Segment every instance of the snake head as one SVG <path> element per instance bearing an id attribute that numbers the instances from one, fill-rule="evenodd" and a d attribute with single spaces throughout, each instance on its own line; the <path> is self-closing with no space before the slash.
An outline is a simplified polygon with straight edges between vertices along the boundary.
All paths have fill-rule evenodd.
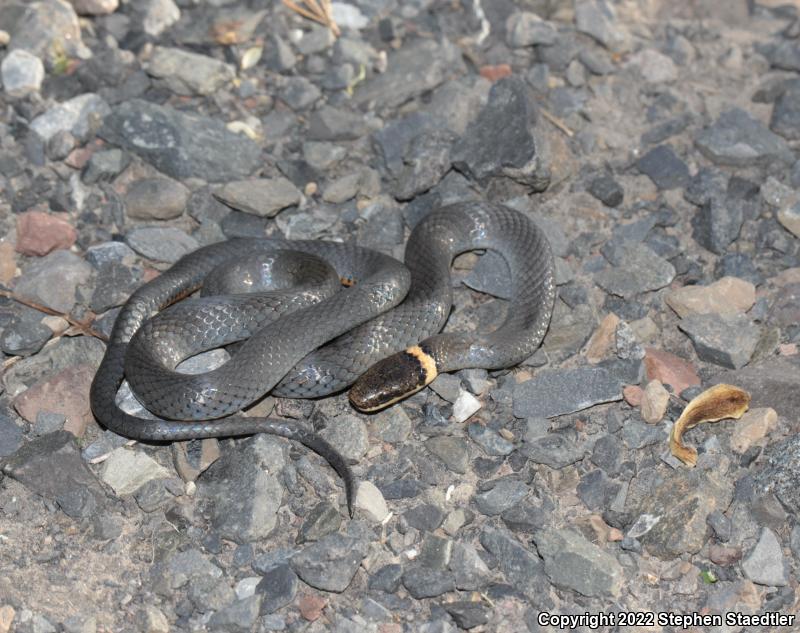
<path id="1" fill-rule="evenodd" d="M 435 359 L 421 346 L 414 346 L 394 354 L 380 361 L 371 367 L 356 381 L 349 394 L 350 403 L 357 409 L 363 412 L 376 412 L 415 393 L 434 380 L 438 374 Z"/>

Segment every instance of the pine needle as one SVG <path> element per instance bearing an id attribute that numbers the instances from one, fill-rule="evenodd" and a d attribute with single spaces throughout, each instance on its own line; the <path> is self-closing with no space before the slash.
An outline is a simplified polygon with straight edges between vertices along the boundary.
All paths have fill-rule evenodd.
<path id="1" fill-rule="evenodd" d="M 340 36 L 340 30 L 333 19 L 332 14 L 331 0 L 301 0 L 301 4 L 297 4 L 292 0 L 282 0 L 283 4 L 291 10 L 306 18 L 310 19 L 330 28 L 335 37 Z"/>

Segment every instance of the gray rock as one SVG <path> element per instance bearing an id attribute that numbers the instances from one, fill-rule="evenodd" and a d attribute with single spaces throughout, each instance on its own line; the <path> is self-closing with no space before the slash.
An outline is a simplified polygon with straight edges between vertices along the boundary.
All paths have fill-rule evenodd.
<path id="1" fill-rule="evenodd" d="M 429 451 L 441 460 L 451 470 L 456 473 L 463 474 L 467 472 L 469 457 L 469 450 L 466 441 L 460 438 L 441 436 L 428 439 L 425 444 Z"/>
<path id="2" fill-rule="evenodd" d="M 339 533 L 335 533 L 327 536 L 319 541 L 308 546 L 292 558 L 291 563 L 292 567 L 301 579 L 308 584 L 318 589 L 339 593 L 345 590 L 352 580 L 368 550 L 368 543 L 361 539 Z"/>
<path id="3" fill-rule="evenodd" d="M 213 194 L 216 199 L 235 209 L 261 217 L 273 217 L 285 208 L 299 204 L 303 194 L 287 178 L 279 177 L 268 179 L 247 180 L 228 183 Z"/>
<path id="4" fill-rule="evenodd" d="M 56 250 L 45 256 L 38 259 L 28 266 L 16 282 L 15 291 L 19 296 L 27 298 L 60 312 L 69 313 L 76 303 L 76 289 L 88 282 L 92 271 L 91 266 L 77 255 L 67 250 Z"/>
<path id="5" fill-rule="evenodd" d="M 541 19 L 536 13 L 520 11 L 512 14 L 506 21 L 506 42 L 513 48 L 541 45 L 551 45 L 555 43 L 558 33 L 555 27 L 550 23 Z"/>
<path id="6" fill-rule="evenodd" d="M 322 26 L 315 25 L 312 29 L 304 34 L 297 44 L 298 51 L 304 55 L 311 55 L 316 53 L 320 53 L 331 47 L 335 41 L 335 37 L 330 28 Z"/>
<path id="7" fill-rule="evenodd" d="M 441 537 L 434 534 L 426 533 L 423 538 L 419 548 L 419 553 L 417 557 L 414 561 L 414 566 L 421 566 L 428 569 L 441 570 L 447 569 L 452 555 L 453 541 L 446 537 Z"/>
<path id="8" fill-rule="evenodd" d="M 665 438 L 665 430 L 661 427 L 647 424 L 641 421 L 633 419 L 626 422 L 622 430 L 622 438 L 626 446 L 631 449 L 638 449 L 653 445 L 663 441 Z"/>
<path id="9" fill-rule="evenodd" d="M 104 182 L 111 181 L 125 169 L 130 162 L 130 157 L 125 153 L 118 149 L 113 149 L 100 151 L 93 153 L 82 175 L 82 179 L 85 184 L 94 184 L 100 182 Z M 51 140 L 50 148 L 55 140 L 66 133 L 57 133 Z M 64 155 L 65 158 L 71 151 L 74 139 L 69 142 L 70 148 Z"/>
<path id="10" fill-rule="evenodd" d="M 365 423 L 359 417 L 352 415 L 342 415 L 330 421 L 329 425 L 319 434 L 336 448 L 347 460 L 359 460 L 366 452 L 369 447 L 368 435 Z"/>
<path id="11" fill-rule="evenodd" d="M 523 168 L 536 157 L 536 146 L 530 127 L 533 122 L 532 106 L 529 100 L 527 87 L 520 79 L 506 78 L 495 83 L 490 92 L 488 103 L 473 122 L 468 127 L 461 139 L 453 146 L 451 157 L 454 167 L 471 178 L 482 181 L 491 176 L 500 175 L 504 168 Z"/>
<path id="12" fill-rule="evenodd" d="M 402 566 L 398 564 L 389 564 L 380 568 L 370 577 L 368 585 L 370 590 L 375 591 L 382 591 L 388 593 L 393 593 L 397 591 L 401 583 L 403 572 Z"/>
<path id="13" fill-rule="evenodd" d="M 514 449 L 514 444 L 503 437 L 497 432 L 478 423 L 471 423 L 467 428 L 470 438 L 479 445 L 486 454 L 492 456 L 503 456 L 511 454 Z"/>
<path id="14" fill-rule="evenodd" d="M 432 532 L 439 527 L 444 519 L 445 513 L 438 506 L 431 504 L 421 504 L 410 509 L 404 512 L 403 516 L 406 522 L 411 526 L 423 532 Z"/>
<path id="15" fill-rule="evenodd" d="M 233 79 L 236 73 L 234 67 L 211 57 L 172 47 L 156 46 L 145 67 L 148 74 L 163 81 L 171 92 L 181 95 L 209 95 L 221 89 Z"/>
<path id="16" fill-rule="evenodd" d="M 364 117 L 358 113 L 328 105 L 324 105 L 309 115 L 308 120 L 308 128 L 306 140 L 311 141 L 335 141 L 356 140 L 368 132 L 368 126 Z"/>
<path id="17" fill-rule="evenodd" d="M 130 268 L 116 262 L 111 262 L 100 267 L 94 280 L 95 285 L 89 305 L 93 312 L 100 314 L 113 307 L 122 305 L 128 298 L 142 283 L 142 268 Z"/>
<path id="18" fill-rule="evenodd" d="M 303 76 L 288 78 L 282 87 L 280 93 L 281 100 L 294 110 L 303 110 L 309 107 L 319 100 L 322 94 L 319 88 Z"/>
<path id="19" fill-rule="evenodd" d="M 327 501 L 322 501 L 312 508 L 306 517 L 301 527 L 296 540 L 298 544 L 309 542 L 317 541 L 327 535 L 338 531 L 342 521 L 342 517 L 337 508 Z"/>
<path id="20" fill-rule="evenodd" d="M 290 46 L 275 32 L 265 34 L 265 42 L 264 51 L 262 55 L 261 62 L 270 70 L 278 72 L 285 72 L 291 70 L 296 65 L 297 59 Z"/>
<path id="21" fill-rule="evenodd" d="M 107 263 L 121 263 L 132 264 L 136 256 L 133 250 L 123 242 L 113 241 L 92 245 L 87 249 L 85 257 L 86 261 L 96 268 L 100 268 Z"/>
<path id="22" fill-rule="evenodd" d="M 545 576 L 543 563 L 541 559 L 526 548 L 509 532 L 492 528 L 485 528 L 480 536 L 480 541 L 483 547 L 497 559 L 499 567 L 508 582 L 512 584 L 525 594 L 528 598 L 539 604 L 549 584 Z"/>
<path id="23" fill-rule="evenodd" d="M 670 560 L 687 553 L 697 553 L 707 541 L 708 531 L 707 520 L 709 515 L 716 510 L 724 511 L 730 503 L 734 491 L 731 483 L 722 479 L 716 472 L 696 470 L 675 470 L 667 477 L 648 484 L 641 498 L 635 499 L 630 493 L 628 499 L 637 516 L 647 515 L 651 517 L 651 527 L 643 534 L 635 535 L 652 555 L 665 560 Z"/>
<path id="24" fill-rule="evenodd" d="M 229 131 L 220 120 L 202 116 L 183 113 L 169 107 L 135 99 L 119 104 L 106 119 L 99 133 L 101 137 L 111 143 L 133 152 L 165 174 L 180 180 L 191 177 L 198 177 L 210 182 L 221 182 L 240 179 L 250 174 L 260 163 L 260 147 L 245 136 Z"/>
<path id="25" fill-rule="evenodd" d="M 203 579 L 214 581 L 222 578 L 222 570 L 210 561 L 197 549 L 189 549 L 174 554 L 165 560 L 157 563 L 150 569 L 150 576 L 153 591 L 162 596 L 169 596 L 176 590 L 185 586 L 192 581 Z"/>
<path id="26" fill-rule="evenodd" d="M 522 481 L 510 479 L 501 479 L 491 490 L 482 493 L 475 496 L 475 502 L 478 509 L 482 514 L 489 516 L 496 516 L 522 501 L 530 492 L 529 487 Z"/>
<path id="27" fill-rule="evenodd" d="M 155 38 L 159 36 L 167 29 L 178 21 L 181 15 L 180 10 L 173 0 L 143 0 L 137 2 L 135 14 L 141 22 L 142 29 L 148 35 Z"/>
<path id="28" fill-rule="evenodd" d="M 432 569 L 418 565 L 414 565 L 406 569 L 402 576 L 402 584 L 415 599 L 432 598 L 455 590 L 455 581 L 452 572 Z"/>
<path id="29" fill-rule="evenodd" d="M 409 416 L 402 407 L 390 407 L 374 415 L 370 421 L 372 430 L 382 441 L 394 444 L 399 444 L 405 441 L 411 432 L 413 424 Z"/>
<path id="30" fill-rule="evenodd" d="M 10 50 L 23 49 L 46 61 L 49 67 L 55 65 L 66 56 L 86 59 L 92 54 L 82 42 L 80 26 L 77 15 L 70 3 L 57 0 L 42 0 L 36 2 L 26 3 L 25 10 L 14 25 Z"/>
<path id="31" fill-rule="evenodd" d="M 744 253 L 727 253 L 718 259 L 714 272 L 715 279 L 720 279 L 726 276 L 738 277 L 752 283 L 756 286 L 761 285 L 764 281 L 763 277 L 756 267 L 750 256 Z"/>
<path id="32" fill-rule="evenodd" d="M 648 176 L 660 190 L 669 190 L 686 186 L 689 181 L 689 171 L 687 166 L 675 153 L 670 145 L 659 145 L 637 160 L 636 165 L 640 172 Z"/>
<path id="33" fill-rule="evenodd" d="M 623 449 L 622 443 L 614 435 L 608 434 L 601 437 L 594 443 L 592 451 L 591 460 L 596 466 L 609 475 L 613 476 L 618 472 L 622 461 Z"/>
<path id="34" fill-rule="evenodd" d="M 534 533 L 533 537 L 540 555 L 544 560 L 545 573 L 555 585 L 567 588 L 589 597 L 612 596 L 616 597 L 620 595 L 625 578 L 623 569 L 615 557 L 572 530 L 548 528 Z"/>
<path id="35" fill-rule="evenodd" d="M 422 134 L 412 140 L 403 156 L 404 166 L 399 176 L 394 196 L 399 200 L 410 200 L 419 194 L 428 191 L 438 183 L 451 167 L 450 154 L 450 149 L 456 137 L 450 130 L 434 130 L 429 133 Z"/>
<path id="36" fill-rule="evenodd" d="M 777 537 L 770 529 L 765 527 L 761 531 L 758 542 L 748 555 L 742 560 L 742 569 L 745 575 L 756 584 L 781 587 L 787 585 L 789 580 L 788 561 L 784 558 L 781 545 Z"/>
<path id="37" fill-rule="evenodd" d="M 626 298 L 630 298 L 640 293 L 659 289 L 665 287 L 674 279 L 676 272 L 674 267 L 671 263 L 656 255 L 653 251 L 643 244 L 624 245 L 618 250 L 617 258 L 613 267 L 602 270 L 595 274 L 595 281 L 607 292 Z"/>
<path id="38" fill-rule="evenodd" d="M 357 104 L 375 103 L 377 108 L 392 108 L 401 105 L 438 86 L 449 76 L 463 68 L 460 50 L 446 39 L 440 43 L 430 39 L 418 39 L 389 56 L 385 73 L 375 75 L 357 87 L 354 94 L 354 99 Z"/>
<path id="39" fill-rule="evenodd" d="M 375 149 L 381 156 L 386 167 L 396 177 L 400 176 L 404 168 L 403 160 L 411 142 L 415 139 L 441 130 L 443 123 L 437 116 L 424 112 L 415 112 L 404 117 L 391 121 L 372 135 L 372 142 Z"/>
<path id="40" fill-rule="evenodd" d="M 174 263 L 184 255 L 197 249 L 199 245 L 195 239 L 179 229 L 171 227 L 140 227 L 132 230 L 126 236 L 126 242 L 133 250 L 146 258 L 161 262 Z"/>
<path id="41" fill-rule="evenodd" d="M 2 79 L 3 92 L 10 97 L 19 98 L 39 90 L 44 79 L 44 65 L 38 57 L 26 50 L 16 49 L 7 54 L 0 65 L 0 75 Z"/>
<path id="42" fill-rule="evenodd" d="M 257 594 L 234 602 L 216 612 L 209 618 L 208 625 L 210 630 L 225 633 L 246 633 L 251 631 L 259 616 L 261 606 L 262 596 Z"/>
<path id="43" fill-rule="evenodd" d="M 560 469 L 583 458 L 586 451 L 582 445 L 578 445 L 572 440 L 559 433 L 554 433 L 525 443 L 520 451 L 534 463 L 547 465 L 555 469 Z"/>
<path id="44" fill-rule="evenodd" d="M 776 160 L 789 165 L 794 162 L 793 153 L 784 139 L 770 131 L 764 124 L 739 108 L 735 108 L 722 113 L 716 121 L 697 135 L 695 143 L 701 153 L 716 164 L 741 167 L 753 165 L 763 165 Z"/>
<path id="45" fill-rule="evenodd" d="M 8 457 L 16 452 L 22 444 L 23 434 L 22 429 L 9 417 L 0 413 L 0 458 Z"/>
<path id="46" fill-rule="evenodd" d="M 758 494 L 774 494 L 791 512 L 796 513 L 800 510 L 800 477 L 798 477 L 800 461 L 800 436 L 794 435 L 779 442 L 774 443 L 767 447 L 762 458 L 764 465 L 758 470 L 753 479 L 754 488 Z"/>
<path id="47" fill-rule="evenodd" d="M 323 200 L 332 204 L 341 204 L 354 198 L 358 193 L 361 179 L 361 175 L 357 173 L 352 173 L 333 180 L 326 184 L 322 193 Z"/>
<path id="48" fill-rule="evenodd" d="M 702 206 L 710 200 L 714 198 L 724 198 L 727 192 L 729 181 L 729 177 L 724 173 L 714 168 L 702 167 L 690 181 L 684 192 L 684 196 L 686 200 L 698 206 Z"/>
<path id="49" fill-rule="evenodd" d="M 133 494 L 146 483 L 152 480 L 168 478 L 171 474 L 168 470 L 142 451 L 129 450 L 126 448 L 120 447 L 111 452 L 108 457 L 103 463 L 101 474 L 101 479 L 113 489 L 118 496 Z"/>
<path id="50" fill-rule="evenodd" d="M 40 410 L 36 415 L 32 431 L 35 436 L 42 436 L 62 429 L 67 417 L 63 413 L 51 412 Z"/>
<path id="51" fill-rule="evenodd" d="M 309 141 L 302 144 L 303 157 L 307 164 L 314 170 L 323 171 L 333 168 L 347 155 L 347 149 L 337 144 L 328 142 Z"/>
<path id="52" fill-rule="evenodd" d="M 67 131 L 79 139 L 86 139 L 91 129 L 104 119 L 111 111 L 109 105 L 98 94 L 88 93 L 73 98 L 49 109 L 31 122 L 30 127 L 46 142 L 59 132 Z"/>
<path id="53" fill-rule="evenodd" d="M 104 352 L 105 347 L 102 342 L 93 337 L 62 337 L 50 346 L 46 347 L 36 355 L 20 360 L 7 369 L 3 377 L 3 384 L 9 396 L 13 397 L 45 378 L 50 378 L 59 371 L 80 363 L 99 365 Z"/>
<path id="54" fill-rule="evenodd" d="M 188 189 L 182 184 L 173 180 L 164 178 L 145 178 L 132 183 L 125 196 L 125 204 L 127 215 L 132 218 L 142 220 L 166 220 L 179 217 L 185 210 L 190 193 Z"/>
<path id="55" fill-rule="evenodd" d="M 577 488 L 577 494 L 586 507 L 590 510 L 601 510 L 609 507 L 618 494 L 621 487 L 619 483 L 614 482 L 609 479 L 605 472 L 601 470 L 594 470 L 582 476 Z"/>
<path id="56" fill-rule="evenodd" d="M 160 509 L 167 505 L 174 496 L 164 483 L 168 480 L 160 479 L 155 479 L 147 482 L 133 494 L 137 504 L 143 512 L 150 513 Z M 176 479 L 180 484 L 180 479 Z"/>
<path id="57" fill-rule="evenodd" d="M 14 314 L 11 319 L 0 331 L 0 349 L 7 354 L 17 356 L 29 356 L 38 352 L 53 335 L 53 331 L 41 322 L 41 313 L 31 310 L 27 310 L 19 314 Z"/>
<path id="58" fill-rule="evenodd" d="M 430 384 L 430 388 L 442 398 L 452 403 L 456 401 L 461 391 L 461 381 L 459 377 L 452 374 L 444 373 L 438 375 L 434 381 Z"/>
<path id="59" fill-rule="evenodd" d="M 94 514 L 105 506 L 105 494 L 98 481 L 82 460 L 73 435 L 66 431 L 56 431 L 33 440 L 23 445 L 2 463 L 2 472 L 21 483 L 32 491 L 59 504 L 64 512 L 74 518 L 84 518 Z M 58 477 L 53 477 L 54 472 L 58 472 Z"/>
<path id="60" fill-rule="evenodd" d="M 767 44 L 757 46 L 757 50 L 767 58 L 773 68 L 783 70 L 800 72 L 800 45 L 795 40 L 789 39 L 784 39 L 780 40 L 772 40 Z"/>
<path id="61" fill-rule="evenodd" d="M 544 370 L 540 372 L 532 379 L 514 386 L 514 415 L 519 418 L 534 417 L 548 418 L 582 410 L 601 403 L 621 400 L 621 384 L 605 370 L 592 367 L 582 367 L 574 369 Z"/>
<path id="62" fill-rule="evenodd" d="M 605 0 L 575 0 L 575 25 L 577 30 L 590 36 L 607 48 L 614 52 L 623 52 L 628 49 L 630 37 L 621 24 L 617 23 L 616 13 L 612 5 Z"/>
<path id="63" fill-rule="evenodd" d="M 800 85 L 794 84 L 779 96 L 774 105 L 770 121 L 770 129 L 788 140 L 800 140 Z"/>
<path id="64" fill-rule="evenodd" d="M 534 505 L 526 500 L 502 512 L 501 517 L 506 526 L 512 530 L 530 533 L 545 526 L 549 519 L 548 514 L 543 507 Z"/>
<path id="65" fill-rule="evenodd" d="M 713 197 L 705 203 L 692 219 L 693 232 L 692 236 L 700 245 L 717 254 L 724 254 L 729 245 L 735 241 L 739 236 L 744 218 L 741 207 Z"/>
<path id="66" fill-rule="evenodd" d="M 453 546 L 452 554 L 449 566 L 454 575 L 456 588 L 463 591 L 479 590 L 491 581 L 491 573 L 488 567 L 479 554 L 475 547 L 467 543 L 455 542 Z"/>
<path id="67" fill-rule="evenodd" d="M 198 481 L 198 500 L 204 503 L 210 512 L 211 522 L 220 535 L 238 543 L 244 543 L 263 538 L 270 534 L 276 523 L 278 510 L 283 496 L 283 487 L 275 473 L 279 472 L 282 464 L 278 463 L 278 469 L 273 468 L 273 458 L 260 450 L 260 444 L 254 439 L 244 446 L 225 453 L 204 472 Z"/>
<path id="68" fill-rule="evenodd" d="M 617 207 L 622 203 L 624 196 L 624 191 L 621 185 L 609 174 L 602 174 L 592 179 L 587 189 L 591 195 L 610 207 Z"/>
<path id="69" fill-rule="evenodd" d="M 291 603 L 294 599 L 298 589 L 298 577 L 292 569 L 289 564 L 282 564 L 274 567 L 266 572 L 256 587 L 255 592 L 262 595 L 260 614 L 266 614 L 272 613 Z"/>
<path id="70" fill-rule="evenodd" d="M 513 293 L 509 268 L 503 256 L 498 252 L 488 249 L 478 260 L 478 262 L 463 281 L 469 288 L 503 299 L 510 299 Z"/>
<path id="71" fill-rule="evenodd" d="M 466 601 L 455 601 L 443 604 L 443 607 L 461 629 L 469 630 L 470 629 L 488 622 L 488 606 L 480 602 Z"/>
<path id="72" fill-rule="evenodd" d="M 758 344 L 761 333 L 761 328 L 744 315 L 694 314 L 682 319 L 678 325 L 691 339 L 699 358 L 702 360 L 733 369 L 738 369 L 749 362 Z"/>

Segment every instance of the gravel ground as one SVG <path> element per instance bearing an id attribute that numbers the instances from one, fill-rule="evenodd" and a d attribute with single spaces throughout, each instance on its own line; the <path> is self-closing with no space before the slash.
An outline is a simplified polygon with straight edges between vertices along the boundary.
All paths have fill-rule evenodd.
<path id="1" fill-rule="evenodd" d="M 800 553 L 800 2 L 789 0 L 344 0 L 333 5 L 340 36 L 274 0 L 10 0 L 0 3 L 0 285 L 0 345 L 5 363 L 0 398 L 0 633 L 223 631 L 449 632 L 454 631 L 798 631 L 777 618 L 798 612 Z M 400 257 L 410 228 L 436 206 L 472 198 L 501 202 L 527 214 L 546 231 L 556 256 L 559 298 L 544 346 L 519 367 L 505 371 L 468 370 L 441 376 L 419 395 L 373 416 L 358 415 L 343 395 L 312 402 L 265 398 L 253 411 L 307 421 L 349 458 L 362 484 L 355 520 L 347 519 L 341 484 L 321 457 L 273 436 L 164 445 L 136 444 L 102 429 L 92 418 L 87 393 L 115 315 L 131 292 L 198 246 L 237 236 L 349 239 Z M 488 253 L 459 256 L 454 265 L 455 305 L 448 329 L 491 329 L 505 315 L 508 280 L 503 258 Z M 700 426 L 686 436 L 700 456 L 689 469 L 668 452 L 669 430 L 689 400 L 720 381 L 751 393 L 751 408 L 740 420 Z M 643 613 L 635 622 L 574 620 L 561 628 L 549 616 Z M 221 349 L 194 359 L 195 370 L 225 362 Z M 693 613 L 729 615 L 721 625 L 682 620 Z"/>

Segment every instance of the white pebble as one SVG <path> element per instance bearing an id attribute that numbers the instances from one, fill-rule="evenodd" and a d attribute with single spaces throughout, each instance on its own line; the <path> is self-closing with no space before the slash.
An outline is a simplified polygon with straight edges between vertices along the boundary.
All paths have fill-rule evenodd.
<path id="1" fill-rule="evenodd" d="M 375 485 L 368 481 L 360 482 L 355 502 L 356 507 L 364 511 L 368 517 L 377 523 L 381 523 L 389 514 L 388 506 L 381 492 Z"/>
<path id="2" fill-rule="evenodd" d="M 453 406 L 453 417 L 456 422 L 460 423 L 465 421 L 477 412 L 481 407 L 480 401 L 474 396 L 465 390 L 461 390 Z"/>

